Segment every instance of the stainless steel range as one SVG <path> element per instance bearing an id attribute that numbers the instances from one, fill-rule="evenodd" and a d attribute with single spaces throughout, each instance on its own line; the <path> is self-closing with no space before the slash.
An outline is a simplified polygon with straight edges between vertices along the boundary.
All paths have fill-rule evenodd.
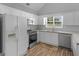
<path id="1" fill-rule="evenodd" d="M 37 42 L 37 32 L 36 31 L 28 30 L 29 36 L 29 47 L 27 48 L 30 48 L 34 46 Z"/>

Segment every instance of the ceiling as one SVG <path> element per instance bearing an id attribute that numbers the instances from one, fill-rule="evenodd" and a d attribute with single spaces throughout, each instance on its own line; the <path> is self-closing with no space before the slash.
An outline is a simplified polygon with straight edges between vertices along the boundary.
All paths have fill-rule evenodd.
<path id="1" fill-rule="evenodd" d="M 3 3 L 3 4 L 8 6 L 11 7 L 15 8 L 28 12 L 33 13 L 39 15 L 50 14 L 62 12 L 68 12 L 75 11 L 79 11 L 79 10 L 78 6 L 79 8 L 79 3 L 30 3 L 29 7 L 28 5 L 27 7 L 26 3 Z"/>
<path id="2" fill-rule="evenodd" d="M 30 3 L 30 5 L 26 5 L 26 3 L 19 3 L 22 5 L 31 9 L 35 10 L 36 11 L 42 8 L 45 4 L 43 3 Z"/>
<path id="3" fill-rule="evenodd" d="M 32 13 L 37 14 L 38 10 L 39 10 L 46 4 L 42 3 L 30 3 L 29 7 L 28 5 L 25 4 L 27 3 L 1 3 L 4 5 L 14 8 L 25 11 L 25 12 L 29 12 Z"/>

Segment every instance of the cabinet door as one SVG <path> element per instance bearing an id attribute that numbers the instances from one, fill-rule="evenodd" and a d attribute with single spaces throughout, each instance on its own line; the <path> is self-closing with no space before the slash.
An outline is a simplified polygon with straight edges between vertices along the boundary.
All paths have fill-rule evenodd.
<path id="1" fill-rule="evenodd" d="M 74 23 L 73 22 L 74 18 L 73 13 L 64 13 L 63 16 L 63 24 L 66 25 L 73 25 Z"/>
<path id="2" fill-rule="evenodd" d="M 38 42 L 42 41 L 43 42 L 45 38 L 44 36 L 45 36 L 43 32 L 38 32 Z"/>
<path id="3" fill-rule="evenodd" d="M 38 17 L 39 16 L 35 15 L 34 16 L 35 21 L 34 19 L 34 25 L 38 25 Z"/>
<path id="4" fill-rule="evenodd" d="M 75 12 L 74 17 L 76 18 L 72 21 L 74 21 L 74 25 L 79 25 L 79 12 Z"/>
<path id="5" fill-rule="evenodd" d="M 41 39 L 40 36 L 41 35 L 39 31 L 37 33 L 37 42 L 40 42 Z"/>
<path id="6" fill-rule="evenodd" d="M 19 28 L 18 37 L 19 37 L 18 40 L 18 55 L 24 55 L 26 53 L 28 45 L 28 41 L 27 32 L 27 21 L 25 17 L 18 17 L 18 30 Z"/>
<path id="7" fill-rule="evenodd" d="M 46 43 L 53 45 L 58 46 L 58 34 L 56 33 L 45 32 L 46 37 L 45 35 L 46 38 L 45 41 L 46 39 Z"/>
<path id="8" fill-rule="evenodd" d="M 17 31 L 16 26 L 17 28 L 17 17 L 13 15 L 5 15 L 5 55 L 10 56 L 14 56 L 18 55 L 17 52 L 17 39 L 16 35 Z"/>
<path id="9" fill-rule="evenodd" d="M 58 44 L 58 34 L 56 33 L 44 32 L 40 32 L 39 37 L 39 41 L 49 44 L 57 46 Z"/>
<path id="10" fill-rule="evenodd" d="M 38 23 L 39 25 L 43 25 L 44 23 L 43 17 L 41 16 L 39 16 L 38 19 Z"/>

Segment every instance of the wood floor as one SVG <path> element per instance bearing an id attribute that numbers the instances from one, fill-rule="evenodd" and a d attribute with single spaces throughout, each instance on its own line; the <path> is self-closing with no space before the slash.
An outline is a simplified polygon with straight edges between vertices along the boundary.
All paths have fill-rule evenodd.
<path id="1" fill-rule="evenodd" d="M 61 47 L 57 47 L 50 45 L 42 43 L 39 43 L 32 48 L 28 50 L 28 56 L 73 56 L 73 52 L 69 49 L 68 49 Z"/>

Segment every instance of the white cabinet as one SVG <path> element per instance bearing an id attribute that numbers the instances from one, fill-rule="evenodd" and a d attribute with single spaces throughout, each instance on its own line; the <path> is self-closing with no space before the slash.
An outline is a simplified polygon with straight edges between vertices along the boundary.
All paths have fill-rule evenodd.
<path id="1" fill-rule="evenodd" d="M 49 32 L 43 31 L 39 31 L 38 34 L 38 42 L 44 42 L 44 43 L 56 46 L 62 46 L 67 48 L 71 48 L 71 34 L 61 33 Z"/>
<path id="2" fill-rule="evenodd" d="M 27 18 L 28 22 L 27 21 L 28 25 L 38 25 L 38 16 L 37 15 L 33 15 Z"/>
<path id="3" fill-rule="evenodd" d="M 34 25 L 38 25 L 38 16 L 36 14 L 35 16 L 34 19 L 35 17 L 34 24 Z"/>
<path id="4" fill-rule="evenodd" d="M 79 34 L 77 33 L 73 33 L 72 36 L 72 44 L 71 42 L 72 46 L 72 49 L 75 56 L 79 56 Z M 77 46 L 77 44 L 78 44 L 78 45 Z"/>
<path id="5" fill-rule="evenodd" d="M 38 42 L 42 41 L 43 43 L 46 39 L 45 34 L 45 32 L 40 32 L 40 30 L 37 34 L 38 40 Z"/>
<path id="6" fill-rule="evenodd" d="M 18 55 L 23 55 L 27 53 L 28 43 L 27 28 L 27 19 L 24 17 L 18 17 L 18 32 L 19 30 L 18 35 Z"/>
<path id="7" fill-rule="evenodd" d="M 47 37 L 46 42 L 53 45 L 58 46 L 58 33 L 45 32 L 46 37 L 46 39 Z"/>
<path id="8" fill-rule="evenodd" d="M 53 45 L 58 46 L 58 34 L 56 33 L 44 32 L 39 32 L 39 36 L 38 40 L 41 42 L 42 42 Z"/>
<path id="9" fill-rule="evenodd" d="M 43 25 L 43 18 L 45 17 L 41 16 L 38 16 L 38 25 Z"/>
<path id="10" fill-rule="evenodd" d="M 13 15 L 5 15 L 4 19 L 5 21 L 5 55 L 8 56 L 13 56 L 18 55 L 17 52 L 18 51 L 17 48 L 18 47 L 17 44 L 18 41 L 16 40 L 18 40 L 16 34 L 17 36 L 16 26 L 17 28 L 17 17 Z"/>
<path id="11" fill-rule="evenodd" d="M 74 13 L 64 13 L 63 16 L 63 24 L 66 25 L 74 25 L 74 20 L 73 22 L 74 18 Z"/>

